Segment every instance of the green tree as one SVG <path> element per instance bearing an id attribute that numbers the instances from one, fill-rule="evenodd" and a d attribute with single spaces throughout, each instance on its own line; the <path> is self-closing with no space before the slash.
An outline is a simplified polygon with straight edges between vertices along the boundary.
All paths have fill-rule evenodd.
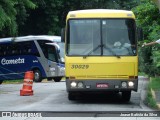
<path id="1" fill-rule="evenodd" d="M 27 16 L 26 9 L 28 8 L 32 9 L 36 7 L 34 3 L 30 0 L 1 0 L 0 3 L 0 28 L 1 36 L 3 37 L 11 35 L 16 35 L 18 30 L 17 31 L 18 27 L 17 21 L 18 23 L 19 21 L 19 24 L 23 23 L 23 22 Z"/>
<path id="2" fill-rule="evenodd" d="M 23 35 L 34 34 L 34 35 L 43 34 L 60 35 L 60 32 L 61 28 L 65 26 L 65 22 L 66 16 L 68 12 L 73 10 L 92 9 L 128 9 L 130 10 L 135 4 L 136 6 L 136 2 L 130 2 L 130 0 L 122 0 L 124 1 L 118 0 L 90 0 L 92 1 L 86 0 L 68 0 L 70 1 L 64 0 L 41 0 L 41 2 L 36 2 L 36 0 L 35 1 L 36 5 L 38 6 L 37 9 L 33 10 L 30 10 L 29 15 L 30 15 L 27 20 L 25 24 L 20 26 L 19 29 L 19 35 Z"/>
<path id="3" fill-rule="evenodd" d="M 64 0 L 1 0 L 0 3 L 0 32 L 1 32 L 0 36 L 7 37 L 7 36 L 20 35 L 27 35 L 31 34 L 34 35 L 43 34 L 60 35 L 60 32 L 61 28 L 65 26 L 65 21 L 67 13 L 72 10 L 91 9 L 124 9 L 129 10 L 134 6 L 137 4 L 136 0 L 131 0 L 133 1 L 127 0 L 90 0 L 92 1 L 84 0 L 68 0 L 70 1 Z"/>
<path id="4" fill-rule="evenodd" d="M 160 12 L 160 0 L 153 0 L 151 1 L 155 2 L 159 9 Z"/>
<path id="5" fill-rule="evenodd" d="M 137 25 L 143 28 L 144 36 L 144 41 L 142 42 L 149 42 L 154 41 L 160 38 L 159 32 L 160 25 L 159 12 L 158 8 L 152 1 L 148 0 L 141 0 L 141 4 L 140 4 L 136 7 L 133 10 L 136 15 L 137 23 Z M 159 46 L 157 45 L 148 47 L 140 48 L 139 51 L 139 56 L 140 62 L 139 67 L 140 65 L 140 71 L 143 71 L 149 74 L 149 75 L 153 75 L 157 73 L 158 72 L 160 72 L 157 66 L 159 66 L 159 58 L 157 58 L 160 53 L 157 52 L 157 51 L 159 48 Z"/>

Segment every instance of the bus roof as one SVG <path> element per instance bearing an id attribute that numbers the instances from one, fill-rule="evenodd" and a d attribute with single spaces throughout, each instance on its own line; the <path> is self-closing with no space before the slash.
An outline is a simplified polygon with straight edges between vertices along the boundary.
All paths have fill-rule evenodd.
<path id="1" fill-rule="evenodd" d="M 0 38 L 0 43 L 15 42 L 29 41 L 36 40 L 48 40 L 54 42 L 61 42 L 61 37 L 60 36 L 56 36 L 44 35 L 30 35 L 28 36 L 14 37 L 4 38 Z"/>
<path id="2" fill-rule="evenodd" d="M 70 11 L 67 16 L 67 20 L 69 18 L 133 18 L 134 20 L 135 16 L 132 11 L 122 10 L 106 9 L 87 9 L 89 10 L 84 10 Z"/>

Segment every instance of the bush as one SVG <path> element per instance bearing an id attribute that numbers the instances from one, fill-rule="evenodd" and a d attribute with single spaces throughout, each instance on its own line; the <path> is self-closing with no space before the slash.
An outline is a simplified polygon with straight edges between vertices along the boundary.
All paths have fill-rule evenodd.
<path id="1" fill-rule="evenodd" d="M 152 94 L 151 91 L 151 83 L 150 81 L 148 88 L 147 95 L 145 100 L 144 103 L 148 106 L 155 109 L 158 109 L 157 103 L 156 103 L 155 99 L 154 99 Z"/>

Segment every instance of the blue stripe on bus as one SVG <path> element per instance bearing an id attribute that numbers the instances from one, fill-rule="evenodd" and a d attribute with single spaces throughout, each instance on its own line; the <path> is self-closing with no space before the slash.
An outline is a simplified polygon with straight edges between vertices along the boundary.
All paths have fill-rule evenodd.
<path id="1" fill-rule="evenodd" d="M 57 63 L 57 66 L 64 67 L 66 66 L 62 63 Z"/>
<path id="2" fill-rule="evenodd" d="M 42 77 L 46 77 L 46 75 L 44 71 L 42 66 L 38 60 L 37 57 L 30 55 L 23 55 L 19 56 L 14 56 L 4 57 L 0 57 L 0 80 L 11 79 L 19 79 L 24 78 L 24 72 L 31 70 L 34 68 L 39 68 L 41 70 L 42 76 Z M 33 62 L 35 60 L 39 62 L 33 63 Z"/>

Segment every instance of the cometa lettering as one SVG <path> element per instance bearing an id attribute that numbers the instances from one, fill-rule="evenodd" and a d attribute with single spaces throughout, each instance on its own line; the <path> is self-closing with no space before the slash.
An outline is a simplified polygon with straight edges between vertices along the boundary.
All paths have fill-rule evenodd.
<path id="1" fill-rule="evenodd" d="M 24 58 L 20 59 L 22 58 L 14 59 L 8 59 L 8 60 L 4 58 L 1 60 L 1 64 L 3 65 L 16 64 L 21 64 L 25 63 L 25 59 Z"/>

